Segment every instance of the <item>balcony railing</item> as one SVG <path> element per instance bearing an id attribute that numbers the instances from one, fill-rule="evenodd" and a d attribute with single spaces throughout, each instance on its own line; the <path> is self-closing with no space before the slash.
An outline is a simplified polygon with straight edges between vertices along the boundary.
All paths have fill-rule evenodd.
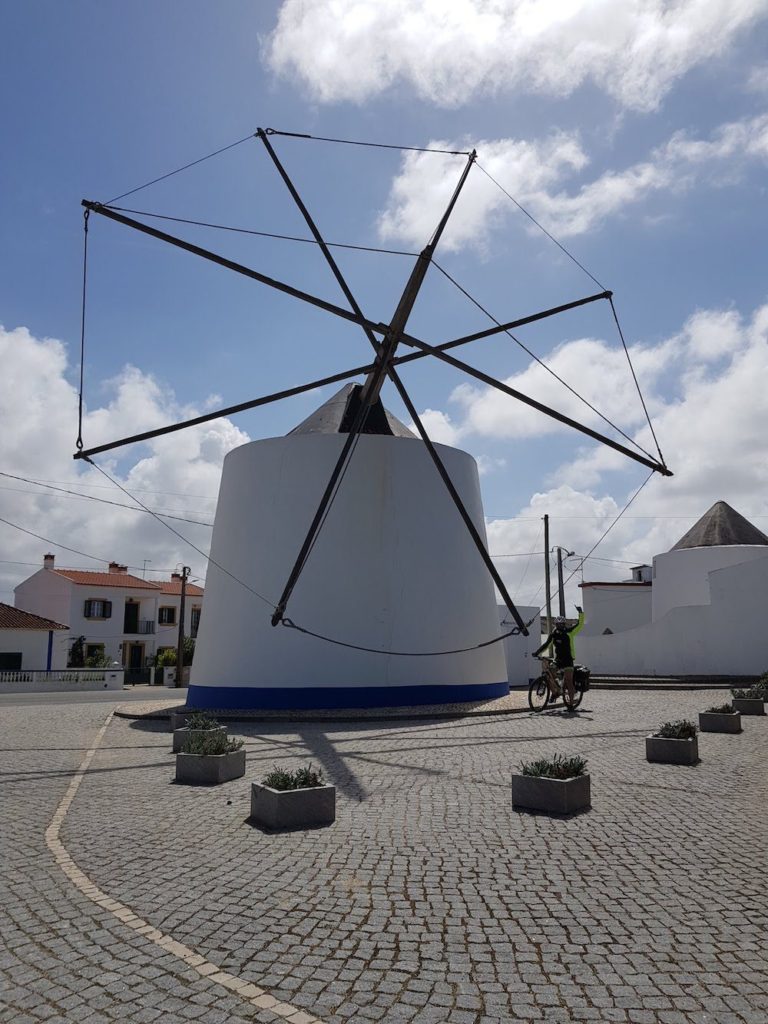
<path id="1" fill-rule="evenodd" d="M 140 635 L 155 634 L 155 622 L 152 620 L 141 620 L 131 627 L 130 625 L 126 625 L 123 632 L 128 635 Z"/>

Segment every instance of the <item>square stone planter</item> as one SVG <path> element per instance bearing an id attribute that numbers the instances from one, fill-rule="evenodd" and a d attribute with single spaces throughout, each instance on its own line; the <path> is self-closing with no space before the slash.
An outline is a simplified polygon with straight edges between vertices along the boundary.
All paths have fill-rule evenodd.
<path id="1" fill-rule="evenodd" d="M 736 711 L 743 715 L 764 715 L 765 713 L 763 700 L 759 698 L 753 699 L 749 698 L 733 698 L 732 703 Z"/>
<path id="2" fill-rule="evenodd" d="M 646 758 L 649 762 L 688 765 L 694 765 L 699 761 L 697 737 L 686 739 L 668 738 L 656 736 L 652 734 L 646 737 Z"/>
<path id="3" fill-rule="evenodd" d="M 169 713 L 169 723 L 170 731 L 174 732 L 178 729 L 186 725 L 186 720 L 191 713 L 184 705 L 180 705 L 171 709 Z"/>
<path id="4" fill-rule="evenodd" d="M 565 780 L 530 776 L 519 774 L 512 774 L 512 800 L 513 808 L 521 808 L 557 814 L 569 814 L 591 806 L 591 787 L 589 774 L 584 775 Z"/>
<path id="5" fill-rule="evenodd" d="M 205 755 L 181 753 L 176 753 L 176 782 L 189 784 L 212 785 L 223 783 L 242 777 L 245 773 L 245 749 L 218 755 Z"/>
<path id="6" fill-rule="evenodd" d="M 699 714 L 699 727 L 701 732 L 738 733 L 742 732 L 741 721 L 741 717 L 740 712 L 728 713 L 703 712 Z"/>
<path id="7" fill-rule="evenodd" d="M 323 786 L 283 791 L 276 790 L 259 783 L 253 783 L 251 787 L 251 819 L 254 823 L 271 829 L 300 828 L 310 826 L 332 824 L 335 820 L 335 787 L 327 784 Z"/>
<path id="8" fill-rule="evenodd" d="M 190 737 L 203 737 L 212 735 L 219 732 L 227 734 L 227 726 L 222 725 L 215 728 L 203 730 L 191 729 L 185 726 L 175 729 L 173 733 L 173 753 L 180 753 L 185 740 Z"/>

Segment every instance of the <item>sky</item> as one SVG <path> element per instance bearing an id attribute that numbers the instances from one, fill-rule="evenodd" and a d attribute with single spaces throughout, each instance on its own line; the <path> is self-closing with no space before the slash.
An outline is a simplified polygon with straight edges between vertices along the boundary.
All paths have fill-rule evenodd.
<path id="1" fill-rule="evenodd" d="M 98 462 L 128 493 L 73 457 L 77 437 L 84 198 L 105 202 L 242 138 L 242 144 L 116 202 L 121 208 L 306 238 L 307 229 L 259 140 L 250 137 L 258 127 L 405 146 L 479 152 L 436 255 L 437 264 L 495 318 L 507 321 L 598 292 L 610 288 L 670 479 L 655 475 L 603 538 L 649 473 L 644 467 L 431 358 L 403 368 L 403 380 L 434 439 L 467 450 L 478 460 L 491 552 L 517 603 L 543 603 L 543 514 L 550 515 L 550 542 L 576 554 L 567 559 L 569 613 L 579 601 L 578 580 L 626 579 L 629 568 L 669 548 L 717 499 L 724 499 L 768 533 L 768 292 L 766 250 L 768 231 L 768 0 L 576 0 L 542 3 L 525 0 L 287 0 L 135 3 L 40 0 L 3 7 L 0 117 L 5 145 L 0 170 L 0 473 L 0 601 L 13 602 L 13 587 L 37 569 L 50 548 L 60 564 L 99 568 L 114 558 L 154 577 L 186 564 L 203 580 L 223 458 L 235 445 L 287 432 L 334 392 L 332 387 L 102 456 Z M 88 447 L 364 364 L 369 348 L 359 327 L 93 214 L 90 221 L 82 435 Z M 328 241 L 416 253 L 426 244 L 461 173 L 463 157 L 273 136 L 274 147 Z M 608 303 L 602 301 L 518 330 L 516 339 L 624 433 L 656 453 Z M 343 299 L 316 246 L 166 221 L 151 223 L 339 305 Z M 460 350 L 473 366 L 613 438 L 618 433 L 510 338 L 501 334 Z M 434 344 L 490 326 L 488 316 L 433 266 L 408 325 L 414 335 Z M 336 257 L 366 315 L 377 322 L 390 320 L 414 257 L 336 248 Z M 141 510 L 128 495 L 166 515 L 175 533 Z M 388 386 L 384 403 L 407 422 L 406 412 Z M 574 262 L 509 196 L 575 257 Z"/>

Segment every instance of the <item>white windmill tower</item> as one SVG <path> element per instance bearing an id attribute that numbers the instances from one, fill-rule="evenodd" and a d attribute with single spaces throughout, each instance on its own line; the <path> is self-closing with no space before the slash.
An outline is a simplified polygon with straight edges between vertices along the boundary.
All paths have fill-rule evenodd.
<path id="1" fill-rule="evenodd" d="M 528 631 L 488 553 L 476 465 L 467 453 L 432 443 L 401 380 L 399 365 L 432 355 L 664 475 L 671 475 L 660 456 L 633 450 L 536 401 L 449 354 L 450 349 L 592 302 L 613 299 L 609 290 L 435 346 L 406 333 L 409 318 L 443 232 L 477 156 L 467 152 L 463 172 L 433 236 L 417 258 L 390 323 L 374 322 L 365 316 L 267 136 L 286 133 L 260 129 L 256 133 L 294 199 L 344 295 L 349 308 L 341 307 L 134 219 L 112 204 L 83 201 L 87 216 L 93 211 L 360 325 L 373 352 L 367 365 L 166 427 L 86 450 L 79 432 L 77 457 L 89 460 L 98 453 L 365 374 L 364 383 L 346 387 L 286 437 L 256 441 L 232 451 L 225 460 L 206 582 L 206 596 L 188 701 L 194 707 L 302 707 L 381 706 L 477 699 L 505 693 L 507 684 L 494 584 L 521 632 Z M 380 395 L 385 380 L 392 382 L 418 433 L 416 437 L 384 409 Z M 401 344 L 416 350 L 400 355 Z"/>

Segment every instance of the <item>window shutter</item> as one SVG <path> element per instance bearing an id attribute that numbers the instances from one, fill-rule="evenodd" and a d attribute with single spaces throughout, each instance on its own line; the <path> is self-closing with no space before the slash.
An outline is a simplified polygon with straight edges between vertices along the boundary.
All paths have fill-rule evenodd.
<path id="1" fill-rule="evenodd" d="M 103 601 L 104 612 L 103 613 L 105 618 L 110 618 L 112 614 L 112 601 Z"/>
<path id="2" fill-rule="evenodd" d="M 91 607 L 92 603 L 89 599 L 84 602 L 84 618 L 88 618 L 92 617 Z"/>

